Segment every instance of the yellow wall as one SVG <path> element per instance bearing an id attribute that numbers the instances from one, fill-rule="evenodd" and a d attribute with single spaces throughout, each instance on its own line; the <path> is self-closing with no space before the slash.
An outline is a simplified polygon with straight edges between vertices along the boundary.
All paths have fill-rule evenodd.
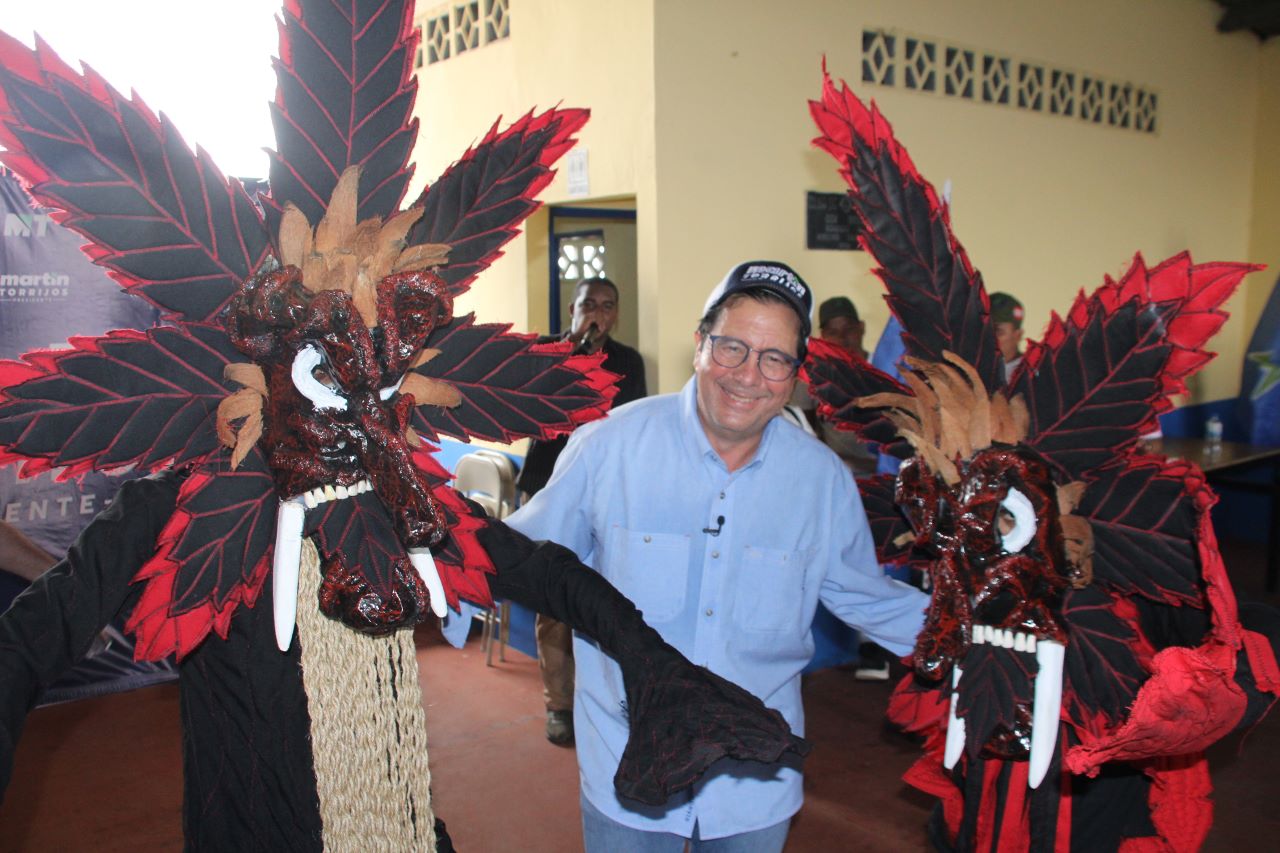
<path id="1" fill-rule="evenodd" d="M 420 122 L 420 139 L 415 154 L 417 187 L 433 179 L 485 133 L 498 115 L 504 116 L 503 127 L 535 106 L 539 112 L 554 106 L 590 108 L 593 116 L 579 136 L 579 145 L 588 150 L 591 197 L 633 196 L 641 174 L 652 170 L 652 9 L 649 0 L 511 0 L 511 37 L 419 69 L 416 113 Z M 530 328 L 529 314 L 540 318 L 546 313 L 546 220 L 544 212 L 529 221 L 526 234 L 509 243 L 505 254 L 458 304 L 459 311 L 475 311 L 481 321 L 513 321 L 520 330 Z M 563 170 L 541 196 L 543 203 L 582 202 L 568 197 Z M 419 25 L 443 7 L 422 2 L 415 13 Z M 542 299 L 533 304 L 527 298 L 526 281 L 541 282 Z"/>
<path id="2" fill-rule="evenodd" d="M 1265 306 L 1280 273 L 1280 40 L 1272 39 L 1259 53 L 1258 119 L 1255 142 L 1256 159 L 1253 177 L 1252 217 L 1249 238 L 1249 260 L 1268 264 L 1268 270 L 1251 276 L 1247 285 L 1247 307 L 1244 311 L 1247 327 L 1244 334 L 1249 334 Z"/>
<path id="3" fill-rule="evenodd" d="M 435 174 L 502 111 L 512 116 L 534 104 L 588 105 L 594 115 L 582 137 L 590 152 L 591 196 L 634 195 L 637 213 L 640 348 L 650 363 L 651 389 L 674 390 L 689 376 L 693 328 L 707 292 L 731 264 L 754 257 L 775 257 L 793 263 L 821 298 L 846 292 L 863 311 L 872 343 L 888 315 L 863 253 L 807 251 L 804 247 L 804 191 L 843 189 L 832 160 L 808 146 L 814 132 L 805 101 L 820 93 L 820 62 L 824 55 L 833 74 L 879 102 L 926 178 L 953 181 L 953 223 L 989 288 L 1014 291 L 1027 303 L 1029 335 L 1036 336 L 1053 310 L 1065 311 L 1074 292 L 1123 271 L 1137 250 L 1153 263 L 1187 247 L 1197 260 L 1280 260 L 1275 141 L 1280 124 L 1280 60 L 1274 44 L 1261 49 L 1253 35 L 1216 33 L 1219 6 L 1206 0 L 1081 0 L 1070 5 L 1019 0 L 802 0 L 784 5 L 718 0 L 511 0 L 511 39 L 422 70 L 419 101 L 425 137 L 418 155 L 425 174 Z M 859 83 L 862 30 L 876 27 L 1135 84 L 1159 94 L 1159 133 L 1146 134 L 952 98 Z M 1229 307 L 1235 315 L 1213 344 L 1222 354 L 1193 389 L 1193 400 L 1234 395 L 1244 346 L 1274 274 L 1263 273 Z M 473 306 L 490 319 L 526 317 L 525 279 L 546 269 L 545 250 L 520 244 L 482 280 Z M 544 198 L 566 202 L 563 182 L 557 181 Z"/>

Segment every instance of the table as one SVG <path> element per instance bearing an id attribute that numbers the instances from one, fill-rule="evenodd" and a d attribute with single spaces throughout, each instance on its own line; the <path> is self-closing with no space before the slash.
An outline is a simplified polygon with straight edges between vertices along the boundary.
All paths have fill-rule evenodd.
<path id="1" fill-rule="evenodd" d="M 1275 592 L 1280 579 L 1280 471 L 1280 447 L 1269 447 L 1222 441 L 1215 447 L 1202 438 L 1173 438 L 1165 437 L 1143 442 L 1142 447 L 1149 452 L 1166 455 L 1169 459 L 1182 459 L 1196 464 L 1203 470 L 1211 485 L 1225 486 L 1268 496 L 1270 500 L 1270 523 L 1266 534 L 1267 550 L 1266 592 Z M 1269 483 L 1235 476 L 1245 469 L 1269 466 L 1271 473 Z"/>

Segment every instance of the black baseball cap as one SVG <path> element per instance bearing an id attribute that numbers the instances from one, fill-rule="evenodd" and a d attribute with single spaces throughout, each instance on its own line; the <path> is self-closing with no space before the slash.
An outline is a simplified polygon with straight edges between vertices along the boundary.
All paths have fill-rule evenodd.
<path id="1" fill-rule="evenodd" d="M 735 266 L 713 290 L 708 298 L 703 311 L 704 317 L 731 296 L 747 290 L 762 289 L 770 290 L 783 298 L 796 312 L 801 322 L 801 339 L 807 339 L 811 333 L 812 293 L 807 284 L 787 264 L 776 261 L 761 260 L 744 262 Z"/>
<path id="2" fill-rule="evenodd" d="M 844 296 L 838 296 L 828 299 L 819 305 L 818 314 L 819 328 L 826 326 L 830 321 L 840 317 L 846 317 L 854 323 L 861 321 L 856 308 L 850 299 Z"/>

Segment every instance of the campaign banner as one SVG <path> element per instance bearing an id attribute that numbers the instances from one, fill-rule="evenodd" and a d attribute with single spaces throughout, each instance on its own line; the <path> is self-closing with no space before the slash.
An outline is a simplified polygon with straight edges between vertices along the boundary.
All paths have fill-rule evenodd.
<path id="1" fill-rule="evenodd" d="M 48 211 L 38 207 L 13 176 L 0 170 L 0 358 L 13 360 L 30 351 L 67 349 L 70 336 L 96 336 L 117 328 L 146 329 L 158 322 L 158 311 L 136 296 L 130 295 L 82 252 L 83 238 L 57 223 Z M 108 504 L 122 482 L 136 474 L 128 471 L 94 472 L 59 482 L 56 470 L 31 477 L 19 477 L 20 464 L 0 467 L 0 518 L 55 557 L 60 559 L 87 523 Z M 128 689 L 173 677 L 170 664 L 134 664 L 131 645 L 116 629 L 107 630 L 91 656 L 77 671 L 46 693 L 45 702 Z M 23 583 L 10 573 L 5 575 L 5 588 L 20 589 Z M 0 600 L 0 613 L 9 605 Z"/>

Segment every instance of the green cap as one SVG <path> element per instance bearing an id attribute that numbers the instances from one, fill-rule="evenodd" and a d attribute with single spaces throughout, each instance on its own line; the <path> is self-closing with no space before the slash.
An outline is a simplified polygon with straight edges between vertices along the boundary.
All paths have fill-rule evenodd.
<path id="1" fill-rule="evenodd" d="M 1000 292 L 994 292 L 989 297 L 991 323 L 1012 323 L 1016 327 L 1020 328 L 1023 322 L 1024 312 L 1023 304 L 1008 293 Z"/>

